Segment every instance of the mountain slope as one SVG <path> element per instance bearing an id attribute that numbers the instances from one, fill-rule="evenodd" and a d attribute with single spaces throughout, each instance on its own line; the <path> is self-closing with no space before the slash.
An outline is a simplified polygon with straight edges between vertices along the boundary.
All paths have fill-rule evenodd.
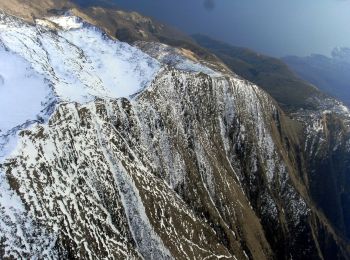
<path id="1" fill-rule="evenodd" d="M 216 59 L 203 60 L 198 54 L 182 48 L 176 49 L 163 44 L 137 41 L 133 47 L 115 40 L 82 19 L 68 14 L 47 18 L 36 19 L 34 24 L 2 13 L 0 36 L 2 52 L 9 61 L 19 62 L 24 71 L 40 83 L 34 85 L 51 93 L 26 104 L 37 104 L 33 118 L 12 124 L 1 137 L 3 156 L 0 162 L 1 191 L 0 253 L 1 257 L 69 259 L 81 258 L 208 259 L 306 259 L 350 259 L 347 241 L 337 228 L 346 226 L 343 220 L 338 226 L 323 210 L 325 206 L 314 204 L 313 172 L 309 166 L 335 151 L 349 152 L 348 124 L 344 124 L 342 132 L 338 133 L 324 124 L 332 114 L 346 123 L 350 112 L 331 99 L 325 105 L 322 99 L 314 100 L 317 110 L 301 110 L 291 115 L 299 121 L 289 119 L 270 96 L 260 88 L 239 77 Z M 3 86 L 10 87 L 12 82 L 10 74 L 2 72 Z M 331 174 L 338 180 L 337 174 L 347 176 L 347 170 Z M 344 187 L 342 197 L 346 198 L 348 189 Z M 349 166 L 346 161 L 340 168 Z M 75 8 L 72 13 L 79 13 Z"/>
<path id="2" fill-rule="evenodd" d="M 0 5 L 0 9 L 5 10 L 10 14 L 23 18 L 27 21 L 31 22 L 37 17 L 41 17 L 47 14 L 50 10 L 61 9 L 65 9 L 72 8 L 74 5 L 70 1 L 64 0 L 45 0 L 41 1 L 19 0 L 13 0 L 9 1 L 1 1 Z"/>
<path id="3" fill-rule="evenodd" d="M 70 258 L 133 257 L 158 258 L 200 258 L 221 255 L 232 258 L 234 254 L 242 258 L 244 252 L 237 237 L 226 227 L 222 235 L 228 236 L 229 241 L 217 237 L 215 229 L 201 220 L 185 202 L 178 198 L 165 182 L 155 176 L 154 170 L 150 158 L 143 161 L 136 156 L 139 149 L 150 151 L 137 142 L 137 147 L 125 150 L 129 136 L 120 139 L 113 139 L 120 135 L 108 118 L 121 118 L 127 112 L 114 109 L 112 100 L 129 93 L 122 90 L 125 83 L 133 84 L 127 89 L 131 94 L 150 82 L 148 76 L 154 75 L 154 69 L 159 70 L 158 63 L 135 48 L 101 37 L 101 32 L 75 17 L 66 16 L 37 21 L 36 27 L 2 13 L 2 24 L 1 39 L 3 47 L 9 61 L 19 59 L 24 65 L 31 64 L 30 70 L 23 68 L 30 77 L 46 77 L 40 85 L 34 84 L 41 89 L 51 89 L 51 94 L 42 96 L 42 100 L 31 100 L 22 104 L 22 109 L 33 103 L 49 105 L 52 109 L 44 109 L 47 121 L 30 120 L 23 115 L 23 124 L 16 122 L 1 136 L 5 149 L 1 174 L 2 204 L 3 214 L 1 227 L 3 256 L 22 257 Z M 250 230 L 256 256 L 260 258 L 270 253 L 267 241 L 260 241 Z M 99 104 L 95 98 L 104 99 L 112 110 L 102 118 L 98 110 Z M 8 93 L 14 83 L 18 86 L 7 73 L 2 73 L 5 86 L 4 93 Z M 224 223 L 215 212 L 213 221 L 219 230 Z M 263 233 L 253 212 L 249 212 L 251 223 L 255 222 L 262 237 Z M 96 50 L 103 47 L 103 53 L 107 58 L 96 61 Z M 121 74 L 119 69 L 137 65 L 137 69 L 125 70 L 130 74 Z M 174 78 L 189 77 L 196 81 L 195 86 L 199 86 L 194 75 L 181 74 Z M 188 69 L 206 68 L 187 61 Z M 121 102 L 123 110 L 127 109 L 129 101 L 121 99 L 115 105 Z M 164 71 L 161 80 L 166 80 L 173 72 Z M 107 61 L 111 74 L 106 75 L 103 70 Z M 179 224 L 172 216 L 185 215 Z M 149 199 L 158 201 L 153 212 Z M 165 224 L 160 227 L 156 225 L 160 217 Z M 84 107 L 78 108 L 76 102 L 83 104 L 90 103 Z M 108 46 L 113 44 L 113 52 L 108 52 Z M 110 145 L 116 145 L 116 151 L 112 152 Z M 31 137 L 30 131 L 41 132 Z M 171 212 L 164 216 L 158 214 L 164 211 Z M 32 240 L 38 233 L 42 239 Z M 109 81 L 110 75 L 115 75 L 114 81 Z M 128 136 L 130 129 L 122 127 Z M 129 115 L 128 121 L 138 119 Z M 158 187 L 155 191 L 146 187 Z M 159 232 L 165 232 L 162 240 Z M 20 247 L 22 243 L 27 244 L 25 248 Z M 143 81 L 137 81 L 140 74 Z M 40 106 L 36 113 L 42 113 Z M 89 42 L 99 43 L 89 46 Z M 13 206 L 5 206 L 13 201 Z M 260 242 L 264 245 L 259 250 Z M 120 66 L 117 62 L 125 62 Z M 77 131 L 72 137 L 72 131 Z"/>

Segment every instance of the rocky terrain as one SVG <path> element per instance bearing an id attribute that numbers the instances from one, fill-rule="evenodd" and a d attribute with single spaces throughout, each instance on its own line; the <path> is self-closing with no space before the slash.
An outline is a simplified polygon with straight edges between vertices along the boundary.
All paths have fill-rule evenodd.
<path id="1" fill-rule="evenodd" d="M 133 46 L 116 40 L 112 25 L 95 18 L 92 11 L 109 15 L 118 13 L 133 35 L 140 33 L 129 27 L 138 19 L 141 27 L 148 23 L 148 33 L 154 22 L 139 15 L 95 8 L 84 10 L 70 4 L 62 6 L 50 1 L 36 5 L 32 2 L 18 1 L 27 7 L 19 11 L 14 0 L 12 5 L 1 3 L 0 26 L 0 101 L 8 101 L 1 104 L 0 135 L 0 257 L 4 259 L 267 259 L 350 259 L 349 187 L 350 115 L 348 109 L 336 100 L 317 95 L 309 98 L 313 108 L 300 107 L 286 114 L 268 93 L 233 72 L 216 57 L 184 37 L 180 46 L 169 39 L 171 31 L 159 24 L 156 32 L 147 37 L 132 38 Z"/>

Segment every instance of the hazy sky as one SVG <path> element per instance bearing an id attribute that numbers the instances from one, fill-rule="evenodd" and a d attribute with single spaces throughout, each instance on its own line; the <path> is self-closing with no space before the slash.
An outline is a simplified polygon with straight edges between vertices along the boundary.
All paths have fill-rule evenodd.
<path id="1" fill-rule="evenodd" d="M 328 55 L 335 46 L 350 46 L 350 0 L 113 0 L 116 4 L 125 9 L 135 10 L 147 15 L 155 17 L 159 20 L 175 26 L 188 33 L 202 33 L 221 40 L 240 46 L 248 47 L 261 52 L 276 56 L 282 56 L 291 54 L 300 55 L 307 55 L 311 53 L 320 53 Z"/>

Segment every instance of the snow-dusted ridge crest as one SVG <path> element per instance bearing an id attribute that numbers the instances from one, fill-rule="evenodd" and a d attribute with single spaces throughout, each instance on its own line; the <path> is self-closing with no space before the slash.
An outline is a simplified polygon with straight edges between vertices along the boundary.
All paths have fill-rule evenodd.
<path id="1" fill-rule="evenodd" d="M 215 75 L 213 70 L 177 55 L 173 55 L 177 64 L 167 62 L 171 57 L 166 60 L 157 57 L 153 58 L 136 47 L 130 46 L 129 44 L 112 39 L 100 29 L 69 13 L 61 16 L 48 17 L 44 19 L 36 19 L 36 25 L 29 24 L 20 19 L 0 11 L 0 111 L 9 111 L 0 120 L 0 158 L 4 158 L 14 146 L 7 145 L 16 143 L 13 139 L 17 130 L 35 123 L 45 123 L 53 111 L 56 103 L 62 102 L 76 102 L 82 104 L 92 101 L 97 98 L 112 99 L 123 97 L 133 97 L 148 86 L 159 72 L 163 66 L 173 66 L 178 69 Z"/>
<path id="2" fill-rule="evenodd" d="M 127 44 L 111 39 L 99 29 L 85 22 L 80 18 L 68 14 L 60 17 L 51 17 L 44 20 L 37 20 L 35 25 L 28 24 L 20 19 L 6 14 L 0 10 L 0 110 L 7 112 L 0 118 L 0 158 L 4 158 L 11 148 L 5 146 L 10 143 L 9 139 L 17 130 L 36 122 L 45 122 L 53 111 L 54 104 L 58 102 L 73 102 L 84 103 L 92 101 L 96 98 L 112 98 L 127 97 L 145 88 L 153 79 L 161 67 L 161 64 L 138 49 Z"/>

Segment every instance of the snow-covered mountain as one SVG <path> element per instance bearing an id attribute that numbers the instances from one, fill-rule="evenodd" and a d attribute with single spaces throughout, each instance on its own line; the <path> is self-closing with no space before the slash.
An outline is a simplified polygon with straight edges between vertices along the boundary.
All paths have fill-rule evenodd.
<path id="1" fill-rule="evenodd" d="M 141 90 L 150 83 L 160 68 L 159 63 L 137 49 L 126 44 L 109 39 L 101 30 L 86 24 L 76 17 L 72 16 L 52 17 L 47 20 L 36 20 L 36 26 L 24 23 L 13 17 L 9 17 L 4 13 L 0 13 L 0 37 L 1 41 L 0 50 L 1 59 L 0 63 L 1 69 L 1 111 L 7 111 L 0 121 L 0 132 L 2 137 L 2 153 L 11 148 L 6 148 L 6 140 L 11 143 L 8 137 L 12 135 L 14 129 L 21 129 L 22 124 L 28 127 L 31 123 L 47 120 L 57 102 L 77 102 L 82 104 L 100 98 L 110 98 L 127 97 Z"/>
<path id="2" fill-rule="evenodd" d="M 309 168 L 320 170 L 325 164 L 319 164 L 319 159 L 338 152 L 343 156 L 350 154 L 349 111 L 336 100 L 315 100 L 319 110 L 301 110 L 292 115 L 295 120 L 288 118 L 272 98 L 257 86 L 239 77 L 220 62 L 202 59 L 188 49 L 171 47 L 157 42 L 137 42 L 132 46 L 115 39 L 87 21 L 89 17 L 77 17 L 71 11 L 61 15 L 37 17 L 32 22 L 0 12 L 0 258 L 11 259 L 275 259 L 328 259 L 331 255 L 345 260 L 350 256 L 345 237 L 336 228 L 349 226 L 344 220 L 347 212 L 337 218 L 339 227 L 332 223 L 317 206 L 310 194 L 314 179 Z M 340 117 L 339 126 L 335 131 L 330 128 Z M 341 176 L 348 176 L 346 160 Z"/>

